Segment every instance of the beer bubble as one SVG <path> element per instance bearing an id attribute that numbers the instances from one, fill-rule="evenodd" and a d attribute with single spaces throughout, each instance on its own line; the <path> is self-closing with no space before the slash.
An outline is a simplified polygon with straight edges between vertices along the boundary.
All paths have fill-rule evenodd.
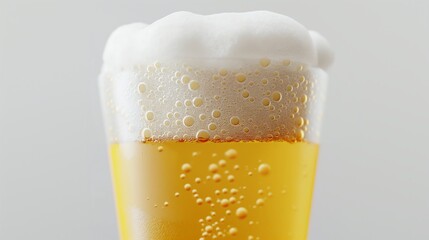
<path id="1" fill-rule="evenodd" d="M 231 210 L 227 209 L 229 210 L 226 210 L 226 215 L 231 215 Z"/>
<path id="2" fill-rule="evenodd" d="M 175 197 L 179 197 L 180 195 L 180 193 L 176 192 L 175 195 Z"/>
<path id="3" fill-rule="evenodd" d="M 218 164 L 220 165 L 218 166 L 225 167 L 226 165 L 226 161 L 224 159 L 220 159 L 222 160 L 219 160 Z"/>
<path id="4" fill-rule="evenodd" d="M 251 235 L 249 235 L 248 238 L 248 240 L 255 240 L 253 236 Z"/>
<path id="5" fill-rule="evenodd" d="M 158 146 L 157 148 L 158 152 L 163 152 L 164 149 L 163 146 Z"/>
<path id="6" fill-rule="evenodd" d="M 138 86 L 138 91 L 141 95 L 142 94 L 146 91 L 146 84 L 144 83 L 139 83 Z"/>
<path id="7" fill-rule="evenodd" d="M 230 196 L 229 201 L 231 204 L 235 204 L 237 201 L 235 197 L 231 197 Z"/>
<path id="8" fill-rule="evenodd" d="M 237 82 L 242 83 L 245 81 L 246 81 L 246 75 L 242 73 L 239 73 L 235 75 L 236 79 Z"/>
<path id="9" fill-rule="evenodd" d="M 209 171 L 213 173 L 219 172 L 218 171 L 218 165 L 213 163 L 209 165 Z"/>
<path id="10" fill-rule="evenodd" d="M 220 182 L 221 180 L 221 175 L 216 173 L 216 174 L 213 175 L 213 180 L 216 182 Z"/>
<path id="11" fill-rule="evenodd" d="M 260 198 L 259 197 L 256 201 L 256 205 L 259 206 L 263 206 L 265 202 L 264 199 Z"/>
<path id="12" fill-rule="evenodd" d="M 175 106 L 177 107 L 181 107 L 183 105 L 180 101 L 176 101 Z M 176 116 L 175 116 L 176 118 L 178 117 Z"/>
<path id="13" fill-rule="evenodd" d="M 243 132 L 248 133 L 250 131 L 248 127 L 244 127 L 243 130 Z"/>
<path id="14" fill-rule="evenodd" d="M 206 197 L 205 200 L 206 203 L 212 203 L 212 201 L 211 197 Z"/>
<path id="15" fill-rule="evenodd" d="M 191 166 L 189 163 L 184 163 L 181 168 L 183 172 L 184 171 L 186 173 L 190 172 L 192 167 Z"/>
<path id="16" fill-rule="evenodd" d="M 236 195 L 238 192 L 238 190 L 234 188 L 233 187 L 230 191 L 230 192 L 232 195 Z"/>
<path id="17" fill-rule="evenodd" d="M 191 80 L 188 85 L 188 88 L 193 91 L 195 91 L 199 89 L 200 88 L 200 84 L 199 82 L 195 80 Z"/>
<path id="18" fill-rule="evenodd" d="M 212 221 L 212 217 L 211 216 L 207 216 L 206 219 L 207 222 L 211 222 Z"/>
<path id="19" fill-rule="evenodd" d="M 248 90 L 243 90 L 242 92 L 242 96 L 243 98 L 247 98 L 251 95 L 250 94 Z"/>
<path id="20" fill-rule="evenodd" d="M 221 193 L 221 191 L 219 190 L 215 190 L 215 195 L 219 196 Z"/>
<path id="21" fill-rule="evenodd" d="M 194 107 L 198 107 L 202 106 L 203 103 L 203 99 L 199 97 L 195 97 L 192 102 Z"/>
<path id="22" fill-rule="evenodd" d="M 195 157 L 199 155 L 199 153 L 197 152 L 192 152 L 192 157 Z"/>
<path id="23" fill-rule="evenodd" d="M 261 58 L 259 62 L 260 66 L 264 67 L 268 67 L 270 65 L 271 61 L 270 59 L 266 58 Z"/>
<path id="24" fill-rule="evenodd" d="M 141 136 L 142 134 L 143 139 L 147 139 L 152 137 L 152 133 L 150 129 L 146 128 L 145 127 L 142 131 Z"/>
<path id="25" fill-rule="evenodd" d="M 213 227 L 209 225 L 205 227 L 205 231 L 209 233 L 211 233 L 213 231 Z"/>
<path id="26" fill-rule="evenodd" d="M 289 85 L 286 87 L 286 91 L 291 92 L 293 91 L 293 86 L 292 85 Z"/>
<path id="27" fill-rule="evenodd" d="M 196 201 L 196 202 L 198 205 L 202 205 L 203 204 L 203 200 L 200 198 L 199 197 Z"/>
<path id="28" fill-rule="evenodd" d="M 239 165 L 235 165 L 234 168 L 234 170 L 238 171 L 240 169 Z"/>
<path id="29" fill-rule="evenodd" d="M 182 180 L 186 178 L 186 174 L 181 173 L 183 174 L 180 175 L 180 179 L 182 179 Z"/>
<path id="30" fill-rule="evenodd" d="M 215 123 L 211 123 L 208 125 L 208 129 L 213 131 L 217 129 L 217 127 Z"/>
<path id="31" fill-rule="evenodd" d="M 220 203 L 222 207 L 224 207 L 225 208 L 229 206 L 229 200 L 227 199 L 222 199 Z"/>
<path id="32" fill-rule="evenodd" d="M 268 175 L 270 172 L 271 168 L 268 164 L 264 163 L 262 164 L 260 164 L 258 168 L 258 172 L 262 175 Z"/>
<path id="33" fill-rule="evenodd" d="M 276 91 L 272 93 L 272 97 L 273 101 L 279 102 L 282 98 L 282 94 L 278 91 Z"/>
<path id="34" fill-rule="evenodd" d="M 190 77 L 187 75 L 183 75 L 181 78 L 181 82 L 184 84 L 188 84 L 190 81 Z"/>
<path id="35" fill-rule="evenodd" d="M 237 209 L 236 212 L 236 216 L 240 219 L 245 219 L 247 217 L 248 213 L 247 209 L 243 207 L 241 207 Z"/>
<path id="36" fill-rule="evenodd" d="M 208 140 L 210 136 L 210 134 L 205 130 L 199 130 L 196 134 L 196 136 L 197 140 L 201 142 L 205 142 L 208 141 Z"/>
<path id="37" fill-rule="evenodd" d="M 190 191 L 191 189 L 191 185 L 190 184 L 186 184 L 185 183 L 184 188 L 186 191 Z"/>
<path id="38" fill-rule="evenodd" d="M 264 194 L 264 190 L 263 189 L 259 189 L 258 192 L 259 195 L 263 195 Z"/>
<path id="39" fill-rule="evenodd" d="M 268 192 L 267 196 L 270 197 L 272 197 L 273 193 L 272 192 Z"/>
<path id="40" fill-rule="evenodd" d="M 193 194 L 197 193 L 197 189 L 193 189 L 192 192 Z"/>
<path id="41" fill-rule="evenodd" d="M 223 194 L 227 194 L 228 193 L 228 189 L 227 188 L 223 188 L 222 191 Z"/>
<path id="42" fill-rule="evenodd" d="M 228 175 L 227 179 L 228 179 L 229 182 L 234 182 L 235 181 L 235 177 L 232 175 Z"/>
<path id="43" fill-rule="evenodd" d="M 169 206 L 169 202 L 164 202 L 164 206 L 167 207 Z"/>
<path id="44" fill-rule="evenodd" d="M 197 184 L 201 183 L 201 180 L 198 176 L 196 179 L 195 177 L 195 181 Z"/>
<path id="45" fill-rule="evenodd" d="M 221 112 L 218 110 L 213 110 L 212 112 L 212 116 L 215 118 L 219 118 L 221 116 Z"/>
<path id="46" fill-rule="evenodd" d="M 238 232 L 237 228 L 231 227 L 233 228 L 230 228 L 228 232 L 229 232 L 230 235 L 235 236 L 236 236 Z"/>
<path id="47" fill-rule="evenodd" d="M 225 155 L 227 158 L 233 160 L 231 159 L 236 159 L 238 155 L 238 152 L 234 149 L 230 149 L 226 151 L 225 154 Z"/>

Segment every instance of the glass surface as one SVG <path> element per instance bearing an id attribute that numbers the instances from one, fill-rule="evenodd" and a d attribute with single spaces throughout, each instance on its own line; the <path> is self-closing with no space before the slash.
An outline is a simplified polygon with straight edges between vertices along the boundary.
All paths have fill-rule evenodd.
<path id="1" fill-rule="evenodd" d="M 120 73 L 105 73 L 99 78 L 110 149 L 111 165 L 121 240 L 177 240 L 194 239 L 199 240 L 216 239 L 279 240 L 306 239 L 318 151 L 320 124 L 327 77 L 324 71 L 287 60 L 260 58 L 262 59 L 205 60 L 201 61 L 187 60 L 161 62 L 124 68 Z"/>

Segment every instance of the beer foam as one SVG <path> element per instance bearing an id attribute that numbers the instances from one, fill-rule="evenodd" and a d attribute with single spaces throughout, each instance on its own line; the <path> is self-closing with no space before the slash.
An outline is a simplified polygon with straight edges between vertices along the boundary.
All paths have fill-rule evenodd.
<path id="1" fill-rule="evenodd" d="M 332 60 L 332 54 L 328 43 L 320 34 L 310 31 L 289 17 L 263 11 L 246 13 L 228 13 L 203 16 L 185 12 L 174 13 L 150 25 L 139 23 L 132 24 L 121 27 L 114 32 L 108 41 L 104 55 L 104 64 L 100 77 L 100 85 L 108 134 L 111 142 L 126 141 L 155 141 L 160 140 L 197 141 L 243 141 L 266 140 L 305 141 L 318 142 L 321 116 L 327 77 L 326 72 L 321 68 L 327 68 Z"/>
<path id="2" fill-rule="evenodd" d="M 158 60 L 162 61 L 174 59 L 192 59 L 259 58 L 263 57 L 288 59 L 308 65 L 323 68 L 328 67 L 332 61 L 332 52 L 327 42 L 320 34 L 308 30 L 302 25 L 290 17 L 267 11 L 257 11 L 241 13 L 223 13 L 204 16 L 188 12 L 177 12 L 169 15 L 151 24 L 137 23 L 122 26 L 112 33 L 107 43 L 104 54 L 104 66 L 113 70 L 126 66 L 149 63 Z"/>

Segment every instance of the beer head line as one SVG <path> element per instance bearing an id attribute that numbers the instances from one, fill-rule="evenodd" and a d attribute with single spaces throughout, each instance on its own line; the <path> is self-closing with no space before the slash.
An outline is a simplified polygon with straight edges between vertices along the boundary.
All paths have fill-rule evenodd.
<path id="1" fill-rule="evenodd" d="M 107 42 L 104 54 L 104 67 L 112 71 L 125 67 L 138 64 L 149 64 L 156 60 L 161 61 L 180 59 L 197 59 L 198 63 L 202 59 L 226 59 L 231 58 L 258 59 L 262 57 L 288 59 L 310 66 L 321 68 L 327 68 L 332 61 L 333 55 L 328 43 L 321 35 L 316 32 L 308 30 L 302 25 L 290 17 L 267 11 L 256 11 L 241 13 L 224 13 L 209 15 L 200 15 L 188 12 L 177 12 L 169 15 L 151 24 L 136 23 L 123 26 L 114 31 Z M 216 60 L 210 63 L 215 64 Z"/>
<path id="2" fill-rule="evenodd" d="M 111 142 L 160 140 L 199 141 L 269 141 L 273 140 L 318 142 L 321 116 L 327 77 L 325 69 L 332 62 L 332 53 L 326 40 L 318 33 L 311 31 L 289 17 L 266 11 L 243 13 L 226 13 L 203 16 L 187 12 L 174 13 L 149 25 L 138 23 L 123 26 L 117 29 L 108 40 L 104 54 L 104 63 L 100 78 L 100 84 L 109 137 Z"/>

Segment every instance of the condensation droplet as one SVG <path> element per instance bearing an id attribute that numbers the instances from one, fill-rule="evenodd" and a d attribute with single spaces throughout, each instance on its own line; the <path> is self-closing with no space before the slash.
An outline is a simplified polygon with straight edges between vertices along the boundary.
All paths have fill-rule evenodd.
<path id="1" fill-rule="evenodd" d="M 213 110 L 212 112 L 212 116 L 215 118 L 219 118 L 221 116 L 221 112 L 218 110 Z"/>
<path id="2" fill-rule="evenodd" d="M 248 90 L 243 90 L 242 92 L 242 96 L 243 98 L 247 98 L 251 95 L 250 94 Z"/>
<path id="3" fill-rule="evenodd" d="M 190 81 L 190 77 L 187 75 L 183 75 L 181 78 L 181 82 L 184 84 L 188 84 Z"/>
<path id="4" fill-rule="evenodd" d="M 146 128 L 144 129 L 143 129 L 141 134 L 143 138 L 143 139 L 147 139 L 152 137 L 152 133 L 150 129 Z"/>
<path id="5" fill-rule="evenodd" d="M 208 125 L 208 129 L 213 131 L 217 129 L 217 125 L 215 123 L 211 123 Z"/>
<path id="6" fill-rule="evenodd" d="M 202 106 L 203 102 L 203 99 L 199 97 L 195 97 L 193 100 L 193 102 L 192 102 L 194 107 L 198 107 Z"/>
<path id="7" fill-rule="evenodd" d="M 142 94 L 146 91 L 146 84 L 144 83 L 139 83 L 138 86 L 138 91 L 141 95 Z"/>
<path id="8" fill-rule="evenodd" d="M 239 73 L 235 75 L 236 79 L 236 81 L 241 83 L 245 81 L 246 81 L 246 75 L 242 73 Z"/>
<path id="9" fill-rule="evenodd" d="M 193 117 L 188 115 L 189 116 L 185 116 L 183 119 L 183 123 L 186 127 L 190 127 L 193 126 L 193 125 L 195 121 Z"/>
<path id="10" fill-rule="evenodd" d="M 272 99 L 277 102 L 281 101 L 282 97 L 282 94 L 278 91 L 274 91 L 272 94 Z"/>
<path id="11" fill-rule="evenodd" d="M 146 116 L 145 114 L 146 120 L 150 121 L 154 120 L 154 113 L 151 111 L 146 112 Z"/>
<path id="12" fill-rule="evenodd" d="M 268 106 L 272 103 L 271 102 L 268 98 L 264 98 L 262 101 L 262 105 L 264 106 Z"/>
<path id="13" fill-rule="evenodd" d="M 240 121 L 240 119 L 236 116 L 234 116 L 230 118 L 230 123 L 235 126 L 238 125 L 239 125 Z"/>
<path id="14" fill-rule="evenodd" d="M 195 91 L 199 89 L 200 88 L 200 84 L 199 82 L 195 80 L 191 80 L 188 85 L 188 88 L 193 91 Z"/>

